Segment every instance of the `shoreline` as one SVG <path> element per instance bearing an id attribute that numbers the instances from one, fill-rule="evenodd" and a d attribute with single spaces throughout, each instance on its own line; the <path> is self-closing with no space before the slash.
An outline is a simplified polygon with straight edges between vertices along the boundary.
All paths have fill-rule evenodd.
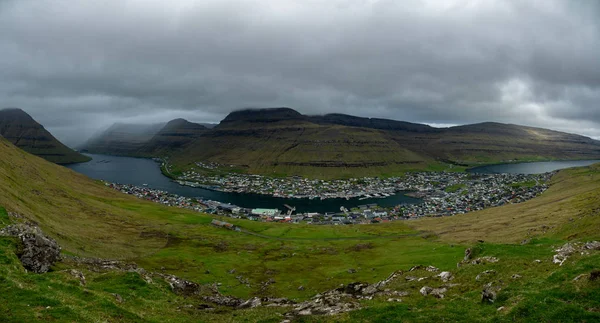
<path id="1" fill-rule="evenodd" d="M 329 197 L 327 196 L 316 196 L 312 197 L 291 195 L 292 196 L 281 196 L 273 194 L 268 194 L 257 192 L 240 192 L 232 190 L 220 189 L 216 187 L 192 182 L 188 182 L 174 179 L 173 181 L 180 185 L 194 188 L 198 188 L 222 193 L 243 194 L 254 194 L 268 197 L 286 199 L 295 199 L 318 200 L 347 200 L 356 199 L 360 200 L 373 199 L 384 199 L 398 195 L 403 192 L 402 196 L 417 198 L 421 198 L 409 195 L 417 192 L 410 190 L 398 190 L 393 193 L 374 193 L 362 195 Z M 377 194 L 380 196 L 370 195 L 372 194 Z"/>

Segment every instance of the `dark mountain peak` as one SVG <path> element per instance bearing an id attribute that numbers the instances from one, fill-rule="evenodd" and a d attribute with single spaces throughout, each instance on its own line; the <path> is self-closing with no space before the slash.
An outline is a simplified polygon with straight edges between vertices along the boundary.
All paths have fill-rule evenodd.
<path id="1" fill-rule="evenodd" d="M 143 145 L 135 154 L 146 156 L 162 156 L 171 154 L 174 151 L 182 148 L 195 140 L 209 130 L 207 127 L 197 123 L 193 123 L 181 118 L 178 118 L 170 121 L 150 140 Z"/>
<path id="2" fill-rule="evenodd" d="M 192 123 L 187 120 L 183 118 L 177 118 L 168 122 L 167 125 L 177 125 L 190 123 Z"/>
<path id="3" fill-rule="evenodd" d="M 162 132 L 166 130 L 183 129 L 209 129 L 203 125 L 196 123 L 189 122 L 188 120 L 182 118 L 178 118 L 168 122 L 163 128 L 161 131 Z"/>
<path id="4" fill-rule="evenodd" d="M 28 152 L 55 163 L 64 164 L 87 161 L 89 158 L 74 151 L 63 144 L 59 141 L 40 124 L 33 119 L 30 115 L 21 109 L 13 108 L 0 110 L 0 135 L 16 146 Z"/>
<path id="5" fill-rule="evenodd" d="M 284 107 L 278 108 L 247 109 L 231 112 L 225 119 L 221 120 L 221 124 L 235 122 L 274 122 L 288 120 L 295 120 L 306 119 L 303 115 L 293 109 Z"/>
<path id="6" fill-rule="evenodd" d="M 12 123 L 25 123 L 30 124 L 34 123 L 40 126 L 30 115 L 23 110 L 18 108 L 7 108 L 0 111 L 0 120 L 8 120 Z"/>
<path id="7" fill-rule="evenodd" d="M 360 127 L 384 130 L 404 131 L 415 132 L 434 132 L 438 130 L 427 125 L 394 120 L 375 118 L 368 118 L 349 115 L 338 113 L 333 113 L 320 116 L 310 116 L 310 121 L 321 124 L 335 124 L 356 127 Z"/>

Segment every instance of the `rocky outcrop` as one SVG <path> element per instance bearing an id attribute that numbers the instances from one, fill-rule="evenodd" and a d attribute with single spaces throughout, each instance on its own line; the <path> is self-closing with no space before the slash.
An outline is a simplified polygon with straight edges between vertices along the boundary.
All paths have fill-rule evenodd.
<path id="1" fill-rule="evenodd" d="M 553 257 L 552 262 L 555 264 L 559 264 L 561 267 L 567 259 L 572 255 L 576 253 L 580 253 L 584 255 L 589 253 L 591 251 L 596 250 L 600 250 L 600 242 L 596 241 L 590 241 L 592 242 L 580 243 L 567 243 L 554 251 L 557 252 Z"/>
<path id="2" fill-rule="evenodd" d="M 429 266 L 417 265 L 418 266 L 414 266 L 408 271 L 411 272 L 418 270 L 424 270 L 430 272 L 438 272 L 439 270 L 438 268 L 433 266 Z"/>
<path id="3" fill-rule="evenodd" d="M 490 256 L 483 256 L 485 257 L 480 257 L 473 260 L 470 263 L 474 265 L 489 263 L 496 263 L 500 260 L 496 257 Z"/>
<path id="4" fill-rule="evenodd" d="M 446 291 L 447 293 L 447 288 L 444 287 L 440 288 L 434 288 L 427 286 L 425 286 L 420 289 L 420 293 L 424 296 L 428 296 L 430 295 L 440 299 L 444 298 Z"/>
<path id="5" fill-rule="evenodd" d="M 185 296 L 189 296 L 199 293 L 200 286 L 196 283 L 182 279 L 178 277 L 171 275 L 166 275 L 165 279 L 169 284 L 173 292 L 179 295 Z"/>
<path id="6" fill-rule="evenodd" d="M 491 283 L 485 285 L 482 291 L 481 296 L 481 301 L 484 303 L 494 303 L 496 299 L 497 295 L 497 294 L 500 289 L 499 287 L 495 286 Z"/>
<path id="7" fill-rule="evenodd" d="M 452 273 L 451 273 L 447 271 L 445 271 L 443 272 L 436 276 L 441 278 L 440 279 L 444 282 L 447 282 L 453 279 L 454 278 Z"/>
<path id="8" fill-rule="evenodd" d="M 464 254 L 463 262 L 467 262 L 471 259 L 472 255 L 472 250 L 471 248 L 467 248 L 465 251 L 465 256 Z"/>
<path id="9" fill-rule="evenodd" d="M 72 269 L 67 272 L 70 274 L 70 275 L 78 279 L 79 279 L 81 287 L 86 285 L 86 279 L 84 275 L 81 271 L 74 269 Z"/>
<path id="10" fill-rule="evenodd" d="M 202 300 L 218 305 L 222 306 L 233 307 L 239 307 L 242 303 L 246 302 L 243 300 L 235 297 L 222 295 L 218 293 L 214 294 L 216 295 L 206 296 L 202 297 Z"/>
<path id="11" fill-rule="evenodd" d="M 45 235 L 37 225 L 29 223 L 21 223 L 8 226 L 0 231 L 0 235 L 16 237 L 20 241 L 21 245 L 18 254 L 20 260 L 24 268 L 35 273 L 43 273 L 48 272 L 51 266 L 60 259 L 60 254 L 61 248 L 55 240 Z"/>

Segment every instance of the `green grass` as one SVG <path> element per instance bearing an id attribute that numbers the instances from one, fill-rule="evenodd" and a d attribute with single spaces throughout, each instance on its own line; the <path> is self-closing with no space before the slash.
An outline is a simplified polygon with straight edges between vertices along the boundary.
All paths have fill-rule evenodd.
<path id="1" fill-rule="evenodd" d="M 9 224 L 10 223 L 10 219 L 6 210 L 6 209 L 1 206 L 0 207 L 0 227 L 3 227 Z"/>
<path id="2" fill-rule="evenodd" d="M 600 167 L 596 166 L 563 171 L 553 179 L 551 188 L 540 197 L 524 203 L 451 217 L 371 225 L 337 226 L 294 225 L 226 219 L 254 234 L 240 233 L 210 226 L 211 216 L 142 201 L 109 189 L 69 170 L 46 162 L 15 149 L 0 139 L 0 186 L 0 206 L 0 224 L 5 225 L 12 220 L 5 211 L 17 212 L 27 219 L 38 222 L 44 231 L 58 241 L 66 254 L 117 259 L 135 263 L 149 271 L 169 273 L 203 284 L 221 283 L 219 290 L 225 294 L 245 298 L 253 296 L 279 296 L 301 301 L 327 290 L 355 281 L 377 282 L 397 270 L 406 271 L 416 264 L 431 265 L 453 272 L 459 285 L 451 288 L 443 300 L 422 297 L 417 290 L 425 284 L 438 287 L 440 281 L 408 282 L 402 278 L 389 287 L 411 292 L 400 304 L 389 304 L 385 297 L 361 302 L 365 309 L 335 317 L 309 317 L 303 321 L 438 321 L 442 320 L 461 321 L 473 318 L 482 321 L 580 321 L 598 320 L 598 283 L 586 281 L 572 282 L 574 277 L 600 267 L 599 254 L 575 255 L 562 267 L 550 263 L 553 249 L 568 240 L 599 239 Z M 14 253 L 17 247 L 14 239 L 0 237 L 0 321 L 116 321 L 120 322 L 253 321 L 280 322 L 286 309 L 262 308 L 240 311 L 222 307 L 209 312 L 196 309 L 203 302 L 197 298 L 186 298 L 174 295 L 162 279 L 154 277 L 150 284 L 137 273 L 121 271 L 95 271 L 67 260 L 56 265 L 50 273 L 38 275 L 25 272 Z M 503 286 L 496 304 L 480 304 L 479 297 L 484 281 L 475 281 L 474 276 L 487 269 L 496 269 Z M 458 266 L 466 247 L 474 247 L 479 256 L 489 255 L 501 258 L 497 264 Z M 65 270 L 79 269 L 86 275 L 87 283 L 84 287 Z M 518 280 L 510 278 L 516 272 L 524 277 Z M 120 304 L 113 294 L 119 294 L 125 301 Z M 523 239 L 532 239 L 528 244 L 520 245 Z M 249 286 L 239 281 L 238 276 L 248 281 Z M 415 272 L 418 276 L 432 275 L 425 272 Z M 534 259 L 542 259 L 542 264 L 534 264 Z M 506 311 L 496 311 L 503 305 Z"/>
<path id="3" fill-rule="evenodd" d="M 531 188 L 536 186 L 537 184 L 538 183 L 534 180 L 529 181 L 519 182 L 511 184 L 511 187 L 516 189 L 523 188 Z"/>

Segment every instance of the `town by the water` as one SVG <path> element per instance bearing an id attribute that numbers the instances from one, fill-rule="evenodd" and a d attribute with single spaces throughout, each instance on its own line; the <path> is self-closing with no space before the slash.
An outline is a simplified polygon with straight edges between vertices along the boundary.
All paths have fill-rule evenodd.
<path id="1" fill-rule="evenodd" d="M 243 218 L 257 221 L 323 224 L 348 224 L 375 223 L 424 217 L 450 216 L 502 205 L 523 202 L 533 198 L 544 192 L 548 187 L 548 182 L 555 172 L 531 175 L 517 174 L 489 174 L 446 172 L 422 172 L 406 173 L 403 177 L 380 178 L 358 178 L 329 181 L 295 177 L 281 178 L 271 178 L 263 176 L 232 173 L 216 176 L 203 176 L 192 171 L 184 173 L 177 181 L 179 184 L 228 192 L 267 194 L 275 197 L 320 199 L 337 198 L 384 198 L 402 191 L 411 191 L 408 195 L 422 199 L 422 203 L 397 205 L 393 207 L 382 207 L 375 204 L 365 204 L 348 210 L 341 201 L 339 211 L 325 214 L 314 212 L 296 213 L 294 205 L 282 204 L 280 208 L 265 209 L 261 208 L 252 209 L 215 201 L 180 196 L 163 191 L 150 188 L 124 184 L 106 183 L 106 185 L 125 193 L 166 205 L 237 218 Z"/>

